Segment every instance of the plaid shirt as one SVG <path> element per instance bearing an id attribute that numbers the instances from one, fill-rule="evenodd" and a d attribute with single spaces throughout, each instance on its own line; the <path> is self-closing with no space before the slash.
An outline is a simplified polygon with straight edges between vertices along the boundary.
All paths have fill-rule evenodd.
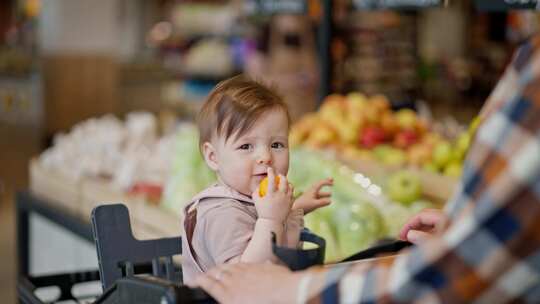
<path id="1" fill-rule="evenodd" d="M 298 290 L 299 302 L 309 299 L 308 303 L 386 303 L 403 302 L 426 303 L 500 303 L 517 302 L 540 303 L 540 36 L 533 38 L 519 49 L 480 114 L 482 122 L 478 130 L 464 165 L 464 172 L 460 185 L 447 205 L 446 211 L 450 218 L 450 223 L 441 235 L 430 238 L 418 246 L 414 246 L 395 258 L 382 258 L 355 264 L 341 265 L 329 268 L 320 268 L 307 272 Z"/>

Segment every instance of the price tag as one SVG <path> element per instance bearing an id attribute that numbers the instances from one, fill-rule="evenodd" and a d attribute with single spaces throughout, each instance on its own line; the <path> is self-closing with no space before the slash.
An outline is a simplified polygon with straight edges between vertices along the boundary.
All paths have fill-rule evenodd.
<path id="1" fill-rule="evenodd" d="M 540 7 L 540 1 L 536 0 L 475 0 L 475 3 L 478 10 L 485 11 L 505 11 L 515 9 L 533 9 L 538 10 Z"/>

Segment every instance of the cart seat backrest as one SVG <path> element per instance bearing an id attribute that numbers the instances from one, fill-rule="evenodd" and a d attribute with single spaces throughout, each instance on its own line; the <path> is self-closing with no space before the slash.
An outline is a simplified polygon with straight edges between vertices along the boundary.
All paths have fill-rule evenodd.
<path id="1" fill-rule="evenodd" d="M 93 209 L 91 217 L 92 227 L 99 265 L 99 269 L 102 286 L 104 291 L 108 289 L 118 279 L 123 277 L 133 275 L 138 265 L 151 265 L 152 275 L 162 277 L 174 281 L 180 281 L 181 275 L 175 268 L 172 262 L 172 255 L 181 254 L 181 237 L 164 238 L 152 240 L 139 240 L 135 239 L 132 233 L 129 217 L 129 212 L 126 206 L 122 204 L 107 204 L 98 206 Z"/>

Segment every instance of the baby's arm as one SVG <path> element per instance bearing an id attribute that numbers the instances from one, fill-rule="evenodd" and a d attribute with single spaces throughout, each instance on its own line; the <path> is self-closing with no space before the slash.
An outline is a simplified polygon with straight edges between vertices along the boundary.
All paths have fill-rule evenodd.
<path id="1" fill-rule="evenodd" d="M 205 245 L 216 264 L 243 262 L 260 263 L 268 260 L 275 262 L 277 258 L 273 255 L 271 239 L 273 231 L 276 235 L 278 245 L 282 246 L 285 222 L 292 205 L 292 189 L 288 186 L 286 178 L 281 175 L 279 189 L 269 189 L 267 195 L 262 198 L 258 196 L 258 189 L 253 194 L 258 216 L 254 224 L 254 219 L 243 210 L 233 205 L 223 208 L 217 208 L 206 214 L 205 229 Z"/>
<path id="2" fill-rule="evenodd" d="M 216 265 L 243 261 L 250 262 L 262 262 L 267 260 L 274 261 L 271 246 L 271 233 L 275 232 L 279 240 L 283 232 L 283 226 L 284 225 L 263 219 L 257 219 L 239 203 L 224 202 L 223 204 L 212 209 L 207 212 L 202 216 L 200 226 L 201 231 L 197 234 L 202 244 L 198 247 L 202 254 L 208 256 Z"/>
<path id="3" fill-rule="evenodd" d="M 254 191 L 252 195 L 258 215 L 257 221 L 255 225 L 253 236 L 241 257 L 241 262 L 263 262 L 268 260 L 275 261 L 275 257 L 272 251 L 272 242 L 271 244 L 272 233 L 275 233 L 277 244 L 282 245 L 285 223 L 291 209 L 292 201 L 293 189 L 284 176 L 280 175 L 277 189 L 269 185 L 265 197 L 259 197 L 259 187 Z M 268 179 L 271 181 L 275 180 L 273 171 L 270 167 L 268 170 Z"/>
<path id="4" fill-rule="evenodd" d="M 243 262 L 252 262 L 254 263 L 267 261 L 278 262 L 272 250 L 271 239 L 272 232 L 276 234 L 277 245 L 278 244 L 284 247 L 293 248 L 297 248 L 299 243 L 299 238 L 300 232 L 303 227 L 303 213 L 299 210 L 292 210 L 284 223 L 263 219 L 258 219 L 256 223 L 252 238 L 241 257 L 231 260 L 230 262 L 242 261 Z"/>
<path id="5" fill-rule="evenodd" d="M 257 263 L 269 260 L 275 263 L 276 259 L 272 251 L 271 240 L 272 233 L 276 234 L 278 244 L 282 241 L 281 237 L 284 231 L 284 227 L 283 223 L 267 219 L 259 218 L 256 222 L 252 237 L 243 253 L 240 257 L 239 261 L 246 262 Z"/>

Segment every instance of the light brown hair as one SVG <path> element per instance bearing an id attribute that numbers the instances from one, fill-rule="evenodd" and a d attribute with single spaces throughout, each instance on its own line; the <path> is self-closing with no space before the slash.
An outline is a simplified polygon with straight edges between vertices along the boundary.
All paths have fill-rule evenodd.
<path id="1" fill-rule="evenodd" d="M 290 126 L 290 118 L 287 106 L 284 102 L 281 96 L 276 93 L 274 89 L 267 86 L 261 82 L 254 80 L 242 75 L 239 75 L 220 82 L 216 86 L 210 93 L 198 114 L 197 121 L 199 132 L 199 147 L 202 148 L 203 143 L 211 141 L 212 136 L 225 136 L 226 141 L 233 135 L 237 138 L 245 134 L 261 116 L 261 115 L 270 110 L 279 109 L 285 111 Z"/>

